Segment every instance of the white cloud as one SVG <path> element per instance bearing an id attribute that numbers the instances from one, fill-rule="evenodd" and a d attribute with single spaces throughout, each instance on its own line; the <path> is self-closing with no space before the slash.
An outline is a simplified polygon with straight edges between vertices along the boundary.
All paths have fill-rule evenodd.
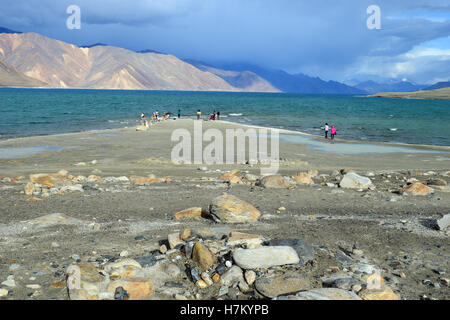
<path id="1" fill-rule="evenodd" d="M 346 79 L 371 76 L 378 78 L 384 78 L 401 79 L 406 78 L 418 83 L 431 84 L 440 81 L 450 81 L 450 49 L 427 48 L 427 47 L 416 46 L 409 52 L 395 56 L 360 57 L 357 62 L 346 71 Z"/>

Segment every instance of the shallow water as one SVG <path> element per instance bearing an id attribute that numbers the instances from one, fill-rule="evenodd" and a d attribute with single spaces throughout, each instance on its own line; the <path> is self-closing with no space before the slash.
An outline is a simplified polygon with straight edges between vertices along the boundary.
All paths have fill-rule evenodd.
<path id="1" fill-rule="evenodd" d="M 12 147 L 0 148 L 0 159 L 15 159 L 29 156 L 37 154 L 40 154 L 52 151 L 58 151 L 63 149 L 63 147 L 56 146 L 52 145 L 46 145 L 42 146 L 36 146 L 16 147 Z"/>
<path id="2" fill-rule="evenodd" d="M 313 150 L 333 154 L 375 154 L 398 153 L 443 153 L 445 152 L 430 150 L 418 149 L 405 147 L 393 146 L 387 146 L 371 144 L 348 143 L 344 142 L 326 141 L 328 142 L 322 141 L 316 139 L 294 134 L 280 134 L 280 141 L 282 142 L 296 144 L 302 144 Z"/>

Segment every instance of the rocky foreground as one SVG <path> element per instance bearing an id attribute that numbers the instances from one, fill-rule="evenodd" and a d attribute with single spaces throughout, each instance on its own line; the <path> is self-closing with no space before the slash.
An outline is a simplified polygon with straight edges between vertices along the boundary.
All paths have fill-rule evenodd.
<path id="1" fill-rule="evenodd" d="M 72 175 L 65 169 L 53 174 L 44 173 L 13 178 L 0 177 L 2 208 L 13 206 L 17 210 L 7 209 L 2 214 L 15 214 L 20 217 L 0 225 L 0 298 L 5 299 L 72 299 L 77 300 L 196 299 L 359 300 L 449 299 L 448 241 L 450 218 L 446 211 L 436 216 L 433 206 L 447 196 L 450 172 L 387 171 L 373 172 L 356 172 L 346 169 L 323 172 L 310 170 L 291 175 L 260 176 L 244 169 L 225 171 L 199 167 L 195 177 L 117 176 L 101 176 L 101 170 L 94 169 L 90 176 Z M 56 210 L 65 208 L 65 213 L 38 214 L 46 210 Z"/>

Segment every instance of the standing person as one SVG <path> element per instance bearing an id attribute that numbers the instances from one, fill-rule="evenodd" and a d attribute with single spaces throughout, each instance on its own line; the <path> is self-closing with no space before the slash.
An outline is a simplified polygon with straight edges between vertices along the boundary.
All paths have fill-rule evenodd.
<path id="1" fill-rule="evenodd" d="M 181 111 L 182 110 L 178 109 L 178 119 L 182 118 L 181 117 Z"/>
<path id="2" fill-rule="evenodd" d="M 141 119 L 142 124 L 145 125 L 146 125 L 147 119 L 146 114 L 145 116 L 144 112 L 142 112 L 140 117 Z"/>
<path id="3" fill-rule="evenodd" d="M 155 113 L 156 118 L 156 122 L 157 121 L 161 120 L 159 118 L 159 112 L 157 109 Z"/>
<path id="4" fill-rule="evenodd" d="M 328 136 L 329 126 L 327 122 L 325 125 L 325 138 L 326 140 Z"/>
<path id="5" fill-rule="evenodd" d="M 335 135 L 336 135 L 336 130 L 334 126 L 334 124 L 331 128 L 331 132 L 330 130 L 331 135 L 331 139 L 333 140 Z"/>
<path id="6" fill-rule="evenodd" d="M 220 120 L 220 111 L 218 111 L 217 114 L 217 120 Z"/>
<path id="7" fill-rule="evenodd" d="M 201 112 L 199 108 L 197 111 L 197 120 L 200 120 L 201 116 Z"/>

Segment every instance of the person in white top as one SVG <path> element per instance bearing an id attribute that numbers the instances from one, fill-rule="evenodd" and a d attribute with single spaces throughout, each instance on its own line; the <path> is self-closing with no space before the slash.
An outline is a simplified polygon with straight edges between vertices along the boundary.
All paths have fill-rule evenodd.
<path id="1" fill-rule="evenodd" d="M 325 138 L 327 139 L 328 136 L 329 126 L 327 122 L 325 125 L 325 129 L 324 127 L 325 131 Z"/>

